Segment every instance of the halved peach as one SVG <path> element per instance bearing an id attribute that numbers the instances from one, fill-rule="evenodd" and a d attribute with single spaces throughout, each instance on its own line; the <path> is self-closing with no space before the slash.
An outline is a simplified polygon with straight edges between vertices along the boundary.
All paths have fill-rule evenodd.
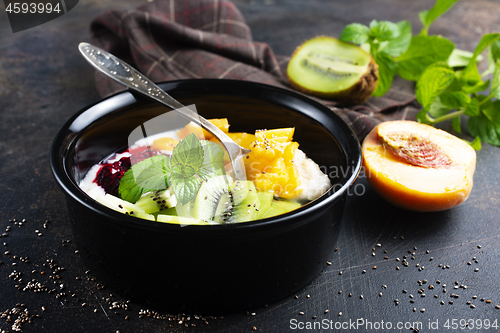
<path id="1" fill-rule="evenodd" d="M 474 149 L 464 141 L 442 130 L 412 121 L 391 121 L 381 123 L 370 132 L 364 140 L 362 145 L 363 163 L 366 176 L 371 186 L 386 200 L 399 207 L 416 211 L 439 211 L 449 209 L 458 205 L 467 199 L 473 186 L 473 174 L 475 169 L 476 157 Z"/>

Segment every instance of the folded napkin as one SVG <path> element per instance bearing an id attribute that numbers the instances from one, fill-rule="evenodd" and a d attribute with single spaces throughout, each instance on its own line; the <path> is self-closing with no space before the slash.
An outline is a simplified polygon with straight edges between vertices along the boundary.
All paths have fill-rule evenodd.
<path id="1" fill-rule="evenodd" d="M 224 0 L 157 0 L 134 9 L 126 11 L 113 10 L 105 12 L 94 19 L 91 24 L 91 43 L 110 52 L 130 64 L 155 82 L 183 79 L 202 78 L 235 79 L 253 81 L 290 89 L 286 76 L 286 68 L 289 57 L 275 55 L 268 44 L 254 41 L 250 29 L 241 13 L 232 2 Z M 419 108 L 412 91 L 399 88 L 392 88 L 387 94 L 379 98 L 372 97 L 363 105 L 345 107 L 336 102 L 317 99 L 342 117 L 352 128 L 360 140 L 377 124 L 382 121 L 397 119 L 413 119 Z M 122 85 L 102 74 L 97 72 L 96 77 L 97 88 L 102 97 L 125 89 Z"/>

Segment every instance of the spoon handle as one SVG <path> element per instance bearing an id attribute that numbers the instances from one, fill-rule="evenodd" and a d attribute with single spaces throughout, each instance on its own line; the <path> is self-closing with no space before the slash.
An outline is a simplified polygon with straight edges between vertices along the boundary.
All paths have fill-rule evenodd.
<path id="1" fill-rule="evenodd" d="M 90 44 L 82 42 L 78 47 L 85 59 L 97 69 L 111 78 L 137 92 L 183 114 L 192 121 L 204 128 L 220 140 L 226 149 L 231 160 L 237 178 L 242 179 L 240 163 L 236 163 L 237 159 L 249 153 L 250 150 L 243 148 L 238 145 L 225 133 L 217 127 L 195 112 L 186 107 L 181 103 L 176 100 L 160 88 L 153 82 L 130 65 L 106 51 Z"/>

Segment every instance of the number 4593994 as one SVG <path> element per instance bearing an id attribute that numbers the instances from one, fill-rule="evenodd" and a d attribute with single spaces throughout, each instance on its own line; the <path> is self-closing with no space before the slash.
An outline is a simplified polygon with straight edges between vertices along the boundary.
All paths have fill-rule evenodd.
<path id="1" fill-rule="evenodd" d="M 49 14 L 53 12 L 60 13 L 61 11 L 59 3 L 53 5 L 50 3 L 30 3 L 24 2 L 22 3 L 9 3 L 6 8 L 6 12 L 10 14 L 24 14 L 29 13 L 33 14 L 37 13 L 41 14 L 44 13 Z"/>
<path id="2" fill-rule="evenodd" d="M 488 319 L 447 319 L 443 326 L 448 329 L 468 329 L 472 330 L 474 329 L 478 330 L 485 329 L 494 329 L 496 330 L 500 327 L 496 319 L 492 321 Z"/>

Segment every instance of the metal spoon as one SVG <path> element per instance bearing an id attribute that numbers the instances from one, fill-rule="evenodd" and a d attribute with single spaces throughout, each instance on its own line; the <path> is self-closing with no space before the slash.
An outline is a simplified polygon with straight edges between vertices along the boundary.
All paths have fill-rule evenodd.
<path id="1" fill-rule="evenodd" d="M 235 179 L 246 179 L 242 157 L 251 151 L 242 147 L 236 143 L 225 133 L 201 116 L 185 107 L 185 106 L 165 92 L 145 76 L 128 64 L 110 53 L 88 43 L 81 42 L 78 47 L 85 59 L 97 69 L 118 82 L 139 93 L 172 109 L 176 110 L 198 125 L 201 126 L 221 141 L 229 155 L 234 173 Z"/>

